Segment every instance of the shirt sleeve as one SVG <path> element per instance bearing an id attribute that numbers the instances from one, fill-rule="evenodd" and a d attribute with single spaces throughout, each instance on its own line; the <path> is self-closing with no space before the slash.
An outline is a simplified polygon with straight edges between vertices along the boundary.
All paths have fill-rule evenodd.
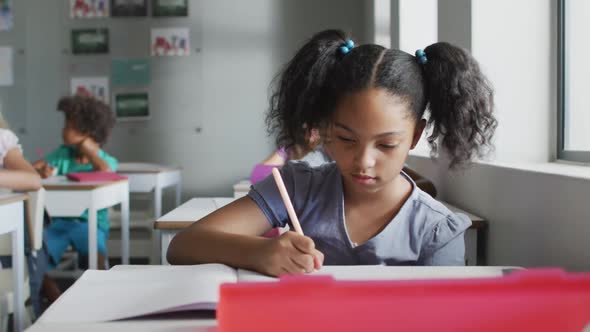
<path id="1" fill-rule="evenodd" d="M 4 159 L 7 153 L 14 148 L 18 148 L 22 152 L 21 144 L 18 144 L 18 139 L 16 135 L 11 131 L 7 129 L 0 129 L 0 164 L 3 168 L 4 163 Z"/>
<path id="2" fill-rule="evenodd" d="M 423 250 L 420 261 L 421 265 L 432 266 L 460 266 L 465 264 L 465 246 L 464 233 L 471 224 L 471 220 L 466 216 L 462 214 L 452 214 L 437 224 L 432 230 L 427 238 L 426 244 Z"/>
<path id="3" fill-rule="evenodd" d="M 431 253 L 425 256 L 421 265 L 428 266 L 465 266 L 465 243 L 463 234 L 456 237 L 450 241 L 442 247 Z"/>
<path id="4" fill-rule="evenodd" d="M 248 195 L 258 206 L 263 212 L 273 227 L 284 227 L 289 219 L 287 212 L 279 192 L 273 176 L 269 176 L 253 185 Z M 294 201 L 293 196 L 293 168 L 291 163 L 287 163 L 283 167 L 279 169 L 282 178 L 288 193 L 292 202 Z"/>
<path id="5" fill-rule="evenodd" d="M 44 159 L 46 162 L 57 169 L 57 175 L 65 175 L 67 172 L 67 164 L 70 158 L 70 154 L 69 150 L 66 146 L 62 145 L 45 156 Z"/>
<path id="6" fill-rule="evenodd" d="M 111 171 L 116 172 L 118 168 L 118 160 L 114 157 L 108 154 L 101 149 L 98 154 L 100 158 L 104 160 L 108 165 L 111 170 Z"/>
<path id="7" fill-rule="evenodd" d="M 297 215 L 302 219 L 302 213 L 306 208 L 309 201 L 315 200 L 314 195 L 319 195 L 318 187 L 322 187 L 321 174 L 311 168 L 305 163 L 294 161 L 290 161 L 279 169 L 282 178 Z M 252 186 L 248 195 L 258 206 L 263 212 L 273 227 L 284 227 L 289 220 L 288 214 L 279 192 L 273 176 L 268 177 Z"/>

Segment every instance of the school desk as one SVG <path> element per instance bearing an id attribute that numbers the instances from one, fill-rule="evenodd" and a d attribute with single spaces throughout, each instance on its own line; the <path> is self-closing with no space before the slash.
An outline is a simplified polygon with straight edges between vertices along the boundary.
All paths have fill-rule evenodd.
<path id="1" fill-rule="evenodd" d="M 153 227 L 160 232 L 161 254 L 161 260 L 162 264 L 167 264 L 166 253 L 171 240 L 177 233 L 189 226 L 194 222 L 206 216 L 212 212 L 228 204 L 235 199 L 232 197 L 207 197 L 203 198 L 193 198 L 156 220 Z"/>
<path id="2" fill-rule="evenodd" d="M 121 204 L 121 212 L 122 260 L 123 264 L 129 264 L 129 183 L 127 179 L 122 180 L 99 182 L 76 182 L 68 180 L 63 176 L 57 176 L 45 179 L 41 182 L 46 191 L 46 208 L 51 216 L 62 217 L 80 217 L 86 209 L 88 212 L 89 251 L 89 259 L 88 267 L 91 269 L 97 269 L 97 212 L 101 209 Z"/>
<path id="3" fill-rule="evenodd" d="M 181 197 L 181 169 L 177 167 L 171 167 L 154 164 L 144 163 L 120 163 L 118 167 L 117 173 L 127 177 L 129 181 L 129 191 L 132 193 L 148 193 L 154 191 L 154 216 L 156 219 L 162 216 L 162 195 L 163 189 L 171 186 L 175 187 L 176 201 L 176 206 L 180 205 Z"/>
<path id="4" fill-rule="evenodd" d="M 87 332 L 100 331 L 178 331 L 182 330 L 193 331 L 207 331 L 211 332 L 217 330 L 217 322 L 211 312 L 194 311 L 162 314 L 158 315 L 113 321 L 88 323 L 84 322 L 74 322 L 73 317 L 68 316 L 66 321 L 56 318 L 55 313 L 65 310 L 71 303 L 57 300 L 52 306 L 28 331 L 32 332 L 43 331 L 83 331 Z M 423 279 L 425 274 L 430 279 L 440 276 L 447 279 L 449 275 L 454 275 L 453 279 L 477 276 L 482 277 L 498 277 L 514 269 L 505 267 L 390 267 L 392 271 L 403 268 L 403 279 Z M 106 298 L 102 299 L 93 297 L 89 302 L 93 305 L 78 309 L 91 312 L 99 311 L 113 299 Z M 119 271 L 145 269 L 147 274 L 152 269 L 158 267 L 150 266 L 128 265 L 121 265 L 111 268 Z M 112 288 L 118 279 L 113 279 L 105 282 L 91 281 L 93 288 L 105 287 L 105 289 Z M 143 294 L 142 296 L 159 298 L 156 294 L 161 290 L 156 287 L 152 289 L 154 294 Z M 185 269 L 187 266 L 165 266 L 164 269 L 171 270 Z M 371 272 L 372 266 L 357 266 L 360 270 Z M 89 282 L 81 278 L 72 287 L 80 286 L 79 283 Z M 66 292 L 64 296 L 73 295 Z M 416 270 L 415 274 L 411 270 Z M 141 306 L 141 302 L 136 305 Z"/>
<path id="5" fill-rule="evenodd" d="M 487 264 L 487 253 L 484 241 L 488 227 L 488 222 L 481 217 L 465 211 L 446 202 L 441 202 L 454 213 L 462 213 L 468 216 L 472 222 L 472 226 L 465 232 L 466 252 L 466 265 Z M 249 180 L 241 180 L 233 185 L 234 197 L 236 199 L 247 195 L 251 185 Z"/>
<path id="6" fill-rule="evenodd" d="M 154 198 L 153 202 L 154 206 L 153 215 L 153 220 L 160 218 L 162 214 L 162 210 L 163 192 L 165 188 L 174 187 L 175 191 L 175 207 L 179 206 L 181 201 L 181 167 L 166 166 L 149 163 L 127 162 L 119 164 L 117 173 L 127 177 L 129 181 L 129 187 L 130 193 L 150 193 L 153 191 Z M 153 262 L 159 260 L 160 254 L 159 231 L 155 230 L 152 239 L 152 252 L 150 260 Z M 132 217 L 130 221 L 132 227 L 147 227 L 151 228 L 149 224 L 141 223 L 135 224 Z M 145 221 L 145 216 L 141 216 L 141 221 Z M 132 211 L 134 206 L 131 206 Z"/>
<path id="7" fill-rule="evenodd" d="M 24 286 L 22 280 L 24 280 L 24 266 L 25 262 L 24 255 L 24 202 L 27 198 L 27 194 L 0 194 L 0 234 L 12 234 L 12 282 L 14 291 L 13 302 L 14 321 L 15 331 L 22 331 L 24 322 Z"/>

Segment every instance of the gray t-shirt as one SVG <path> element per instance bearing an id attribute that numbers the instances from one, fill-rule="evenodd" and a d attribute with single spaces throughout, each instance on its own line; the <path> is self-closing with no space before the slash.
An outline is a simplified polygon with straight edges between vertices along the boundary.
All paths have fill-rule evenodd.
<path id="1" fill-rule="evenodd" d="M 345 225 L 343 192 L 341 175 L 334 161 L 312 169 L 306 162 L 288 162 L 280 171 L 305 235 L 312 238 L 317 249 L 325 255 L 324 265 L 371 265 L 375 264 L 396 265 L 464 265 L 465 246 L 463 233 L 472 224 L 467 216 L 453 213 L 440 203 L 417 187 L 410 177 L 402 173 L 412 185 L 412 192 L 397 214 L 382 231 L 366 242 L 355 247 L 349 238 Z M 271 176 L 253 186 L 247 195 L 255 201 L 274 227 L 284 227 L 289 219 L 273 177 Z"/>

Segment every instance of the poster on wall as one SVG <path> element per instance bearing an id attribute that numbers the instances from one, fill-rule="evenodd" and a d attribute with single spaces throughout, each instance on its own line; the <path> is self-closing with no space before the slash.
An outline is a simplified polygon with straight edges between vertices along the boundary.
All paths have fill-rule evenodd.
<path id="1" fill-rule="evenodd" d="M 95 97 L 109 105 L 109 86 L 108 77 L 75 77 L 71 79 L 71 95 L 79 95 Z"/>
<path id="2" fill-rule="evenodd" d="M 184 17 L 188 16 L 188 0 L 152 0 L 153 17 Z"/>
<path id="3" fill-rule="evenodd" d="M 109 16 L 109 0 L 70 0 L 70 17 L 75 18 L 101 18 Z"/>
<path id="4" fill-rule="evenodd" d="M 121 92 L 114 95 L 114 107 L 116 116 L 118 120 L 146 120 L 150 118 L 149 107 L 149 96 L 147 92 Z"/>
<path id="5" fill-rule="evenodd" d="M 189 35 L 189 28 L 157 28 L 151 30 L 151 45 L 150 47 L 152 56 L 186 56 L 190 54 Z"/>
<path id="6" fill-rule="evenodd" d="M 105 28 L 100 28 L 98 29 L 74 29 L 71 33 L 72 54 L 103 54 L 109 52 L 109 31 Z"/>
<path id="7" fill-rule="evenodd" d="M 8 31 L 12 29 L 14 24 L 13 17 L 13 0 L 0 0 L 0 31 Z"/>
<path id="8" fill-rule="evenodd" d="M 148 59 L 140 59 L 120 58 L 118 59 L 113 59 L 111 65 L 111 79 L 113 87 L 116 86 L 136 86 L 140 85 L 147 86 L 150 82 L 150 63 Z"/>
<path id="9" fill-rule="evenodd" d="M 111 0 L 111 17 L 143 17 L 147 16 L 147 0 Z"/>
<path id="10" fill-rule="evenodd" d="M 14 84 L 13 65 L 13 47 L 0 47 L 0 86 L 11 86 Z"/>

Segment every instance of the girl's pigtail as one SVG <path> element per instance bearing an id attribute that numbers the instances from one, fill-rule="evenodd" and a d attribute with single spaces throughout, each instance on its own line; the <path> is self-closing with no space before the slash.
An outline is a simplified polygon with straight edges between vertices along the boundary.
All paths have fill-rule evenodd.
<path id="1" fill-rule="evenodd" d="M 492 148 L 492 138 L 498 123 L 493 114 L 494 103 L 492 86 L 482 72 L 477 62 L 467 51 L 447 43 L 440 42 L 429 46 L 425 49 L 416 51 L 416 59 L 421 64 L 424 71 L 426 95 L 430 111 L 430 116 L 428 123 L 433 129 L 428 141 L 432 148 L 433 155 L 438 152 L 438 144 L 449 153 L 450 160 L 450 168 L 459 168 L 467 164 L 475 158 L 480 158 L 486 155 Z"/>

